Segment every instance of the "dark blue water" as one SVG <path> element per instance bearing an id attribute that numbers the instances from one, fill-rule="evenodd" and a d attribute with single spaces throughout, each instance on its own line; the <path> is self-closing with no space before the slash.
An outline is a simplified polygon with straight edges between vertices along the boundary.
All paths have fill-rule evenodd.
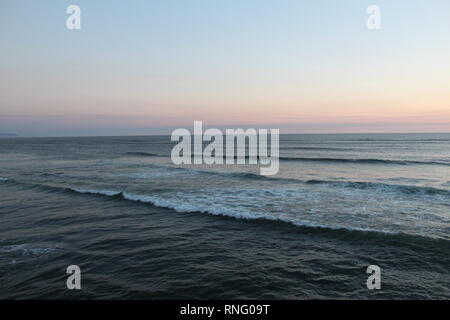
<path id="1" fill-rule="evenodd" d="M 135 298 L 140 299 L 201 298 L 205 299 L 232 298 L 297 299 L 318 298 L 419 298 L 450 298 L 450 134 L 352 135 L 285 135 L 281 137 L 280 170 L 276 176 L 265 177 L 258 174 L 260 168 L 250 165 L 196 166 L 174 166 L 170 161 L 171 137 L 1 138 L 0 144 L 0 298 Z M 71 291 L 66 288 L 66 267 L 72 264 L 79 265 L 82 271 L 82 291 Z M 366 267 L 372 264 L 380 266 L 382 273 L 382 290 L 369 291 L 366 286 Z"/>

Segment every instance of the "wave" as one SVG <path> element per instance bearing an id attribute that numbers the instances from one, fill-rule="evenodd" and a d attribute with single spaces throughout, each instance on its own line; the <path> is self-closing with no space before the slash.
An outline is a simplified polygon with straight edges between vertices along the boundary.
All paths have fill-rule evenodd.
<path id="1" fill-rule="evenodd" d="M 409 185 L 395 184 L 379 183 L 363 181 L 347 181 L 325 180 L 302 180 L 293 178 L 275 177 L 264 176 L 256 173 L 244 172 L 214 171 L 210 170 L 203 170 L 191 168 L 176 167 L 160 166 L 156 166 L 159 168 L 163 168 L 171 170 L 193 174 L 200 174 L 244 179 L 257 180 L 271 182 L 279 182 L 297 184 L 311 184 L 309 185 L 320 184 L 329 185 L 335 187 L 362 189 L 373 189 L 384 192 L 399 192 L 404 194 L 425 195 L 437 195 L 450 196 L 450 190 L 442 189 L 431 187 Z M 142 174 L 142 176 L 148 178 L 148 175 Z M 162 173 L 158 172 L 155 176 L 158 176 Z"/>
<path id="2" fill-rule="evenodd" d="M 395 234 L 397 233 L 385 230 L 378 230 L 366 228 L 350 228 L 320 224 L 312 222 L 294 220 L 280 216 L 275 216 L 262 212 L 252 212 L 220 207 L 216 207 L 209 205 L 202 206 L 180 201 L 176 199 L 164 199 L 158 196 L 152 195 L 147 195 L 135 194 L 122 191 L 99 189 L 81 189 L 77 188 L 52 186 L 43 184 L 23 183 L 11 180 L 11 183 L 20 184 L 24 184 L 50 191 L 68 193 L 73 193 L 109 197 L 121 200 L 148 203 L 157 207 L 172 209 L 177 212 L 194 213 L 205 213 L 215 215 L 225 216 L 239 219 L 254 220 L 266 220 L 283 222 L 302 227 L 328 229 L 334 230 L 345 229 L 352 231 L 375 232 L 389 234 Z"/>
<path id="3" fill-rule="evenodd" d="M 380 183 L 366 182 L 344 181 L 338 181 L 316 180 L 309 180 L 305 182 L 308 184 L 324 184 L 341 187 L 361 189 L 377 189 L 384 192 L 400 192 L 406 194 L 410 194 L 433 195 L 437 195 L 450 196 L 450 191 L 448 190 L 431 187 L 418 186 L 406 185 L 390 184 Z"/>
<path id="4" fill-rule="evenodd" d="M 254 173 L 246 172 L 235 172 L 215 170 L 208 170 L 198 169 L 190 167 L 181 167 L 174 166 L 151 163 L 145 165 L 150 168 L 159 170 L 155 172 L 139 172 L 124 174 L 120 176 L 124 176 L 134 178 L 150 178 L 154 177 L 167 176 L 186 173 L 196 175 L 198 174 L 228 177 L 245 178 L 258 180 L 262 180 L 269 179 L 274 181 L 276 180 L 297 182 L 299 181 L 295 179 L 283 178 L 270 178 L 266 176 Z M 161 171 L 163 170 L 168 172 Z"/>
<path id="5" fill-rule="evenodd" d="M 280 160 L 288 161 L 319 162 L 342 163 L 353 163 L 376 164 L 386 164 L 409 165 L 439 165 L 450 166 L 450 163 L 446 162 L 432 161 L 424 161 L 402 160 L 375 159 L 341 158 L 318 158 L 286 157 L 279 157 Z"/>
<path id="6" fill-rule="evenodd" d="M 340 238 L 347 237 L 379 241 L 381 236 L 383 241 L 390 241 L 396 245 L 418 246 L 425 247 L 427 242 L 431 242 L 439 245 L 438 247 L 433 245 L 429 248 L 437 248 L 438 251 L 444 247 L 450 249 L 450 241 L 447 239 L 421 235 L 379 229 L 331 225 L 306 221 L 301 221 L 292 219 L 278 215 L 273 215 L 261 212 L 252 212 L 227 208 L 202 205 L 183 202 L 176 199 L 164 199 L 158 196 L 134 194 L 121 191 L 103 190 L 70 189 L 71 191 L 84 194 L 90 194 L 111 197 L 121 200 L 144 203 L 163 208 L 171 209 L 181 213 L 204 213 L 212 215 L 221 216 L 237 219 L 250 220 L 262 223 L 281 223 L 301 228 L 310 233 L 319 233 L 329 235 L 336 235 Z M 405 239 L 407 241 L 398 242 Z"/>
<path id="7" fill-rule="evenodd" d="M 237 173 L 229 172 L 216 173 L 208 170 L 207 174 L 217 174 L 227 176 L 233 176 L 246 179 L 250 179 L 272 181 L 276 181 L 289 183 L 312 184 L 325 184 L 337 187 L 360 189 L 376 189 L 385 192 L 400 192 L 405 194 L 424 195 L 437 195 L 450 196 L 450 190 L 448 190 L 431 187 L 408 185 L 378 183 L 362 181 L 345 181 L 323 180 L 302 180 L 291 178 L 282 178 L 270 177 L 251 173 L 235 172 Z"/>
<path id="8" fill-rule="evenodd" d="M 406 165 L 431 165 L 450 166 L 450 162 L 444 160 L 440 161 L 426 161 L 404 160 L 375 159 L 359 158 L 326 158 L 304 157 L 288 157 L 280 156 L 278 159 L 281 161 L 293 161 L 306 162 L 339 163 L 369 164 L 383 164 Z M 124 154 L 128 156 L 149 157 L 165 157 L 170 155 L 160 155 L 152 153 L 142 152 L 127 152 Z M 314 150 L 318 151 L 322 150 L 333 151 L 345 151 L 345 149 L 336 148 L 304 147 L 293 147 L 290 149 L 307 150 Z M 247 155 L 243 156 L 244 160 L 249 160 L 251 157 Z M 234 154 L 233 159 L 236 160 L 240 157 Z M 197 156 L 203 156 L 191 154 L 191 158 L 195 158 Z M 223 159 L 225 162 L 226 157 L 224 154 Z M 256 158 L 258 160 L 261 158 L 257 155 Z"/>
<path id="9" fill-rule="evenodd" d="M 121 193 L 121 192 L 106 190 L 85 189 L 80 189 L 66 188 L 66 190 L 69 190 L 74 191 L 78 193 L 85 194 L 93 194 L 109 196 L 115 196 Z"/>
<path id="10" fill-rule="evenodd" d="M 197 173 L 202 174 L 200 173 L 216 175 L 236 177 L 246 179 L 271 181 L 275 181 L 288 183 L 307 184 L 324 184 L 336 187 L 359 189 L 373 189 L 385 192 L 399 192 L 404 194 L 425 195 L 435 195 L 450 196 L 450 190 L 448 190 L 431 187 L 408 185 L 378 183 L 362 181 L 346 181 L 324 180 L 301 180 L 292 178 L 272 177 L 264 176 L 259 174 L 239 172 L 219 172 L 200 170 L 196 170 Z"/>
<path id="11" fill-rule="evenodd" d="M 121 201 L 128 201 L 146 203 L 158 207 L 175 210 L 176 212 L 191 213 L 202 213 L 239 219 L 250 220 L 255 220 L 261 222 L 271 222 L 286 223 L 290 225 L 303 228 L 310 232 L 319 232 L 329 234 L 334 232 L 339 234 L 339 236 L 351 234 L 361 234 L 365 240 L 371 233 L 375 238 L 382 235 L 409 237 L 431 241 L 437 241 L 442 242 L 448 245 L 448 239 L 399 232 L 388 230 L 350 226 L 332 225 L 308 221 L 304 221 L 291 218 L 278 214 L 275 215 L 269 212 L 254 212 L 239 208 L 239 209 L 216 206 L 209 204 L 200 204 L 196 202 L 183 201 L 175 195 L 170 198 L 166 198 L 156 195 L 147 195 L 131 193 L 119 190 L 95 189 L 83 189 L 22 182 L 18 182 L 14 180 L 10 179 L 8 183 L 27 185 L 42 190 L 59 193 L 65 193 L 106 197 Z M 330 183 L 326 181 L 320 181 L 310 180 L 309 183 Z"/>
<path id="12" fill-rule="evenodd" d="M 152 157 L 158 157 L 159 155 L 157 154 L 145 152 L 128 152 L 124 153 L 126 155 L 131 156 L 135 156 Z"/>
<path id="13" fill-rule="evenodd" d="M 442 142 L 440 141 L 445 142 L 450 141 L 450 139 L 444 139 L 446 138 L 440 139 L 436 138 L 424 139 L 377 139 L 363 138 L 361 139 L 351 139 L 339 140 L 335 140 L 333 141 L 346 142 Z"/>
<path id="14" fill-rule="evenodd" d="M 306 221 L 299 221 L 281 216 L 276 216 L 261 212 L 251 212 L 243 210 L 239 210 L 220 207 L 220 208 L 208 205 L 203 206 L 179 201 L 175 199 L 164 199 L 160 197 L 152 195 L 147 195 L 128 193 L 123 191 L 103 190 L 95 190 L 68 188 L 67 190 L 82 194 L 102 195 L 104 196 L 136 202 L 147 203 L 157 207 L 172 209 L 177 212 L 186 213 L 205 213 L 214 215 L 225 216 L 239 219 L 252 220 L 266 220 L 283 222 L 302 227 L 338 230 L 343 229 L 348 231 L 373 232 L 387 234 L 398 234 L 397 232 L 386 230 L 382 230 L 366 228 L 334 226 Z"/>
<path id="15" fill-rule="evenodd" d="M 341 148 L 335 147 L 337 148 L 329 147 L 285 147 L 281 146 L 280 149 L 289 150 L 303 150 L 322 151 L 352 151 L 356 149 L 348 148 Z"/>
<path id="16" fill-rule="evenodd" d="M 169 170 L 167 173 L 160 171 L 154 173 L 142 173 L 128 174 L 127 177 L 142 178 L 148 178 L 166 176 L 170 176 L 179 173 L 185 173 L 197 175 L 204 175 L 219 176 L 229 178 L 235 178 L 247 180 L 254 180 L 271 183 L 271 182 L 298 185 L 327 185 L 336 188 L 347 188 L 361 190 L 373 190 L 384 193 L 398 193 L 406 195 L 423 196 L 439 196 L 450 197 L 450 190 L 437 188 L 435 187 L 384 183 L 361 181 L 317 180 L 319 179 L 302 180 L 293 178 L 277 177 L 271 177 L 249 172 L 210 171 L 191 168 L 176 167 L 172 167 L 160 165 L 155 165 L 152 167 Z M 85 193 L 96 193 L 108 195 L 109 190 L 86 190 Z M 0 177 L 1 182 L 24 184 L 12 179 Z M 114 195 L 118 192 L 111 192 L 110 195 Z M 443 184 L 444 187 L 448 185 L 450 184 Z"/>

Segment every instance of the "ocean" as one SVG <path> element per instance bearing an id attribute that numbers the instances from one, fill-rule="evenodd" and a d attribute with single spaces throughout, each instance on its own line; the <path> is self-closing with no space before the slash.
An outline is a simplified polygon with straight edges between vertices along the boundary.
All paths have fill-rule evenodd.
<path id="1" fill-rule="evenodd" d="M 256 165 L 174 165 L 169 157 L 174 144 L 168 136 L 38 138 L 0 138 L 0 299 L 450 299 L 450 134 L 293 134 L 280 136 L 280 169 L 276 176 L 261 176 Z M 366 285 L 368 265 L 378 265 L 381 270 L 381 290 L 369 290 Z M 68 290 L 66 267 L 77 264 L 81 270 L 81 290 Z"/>

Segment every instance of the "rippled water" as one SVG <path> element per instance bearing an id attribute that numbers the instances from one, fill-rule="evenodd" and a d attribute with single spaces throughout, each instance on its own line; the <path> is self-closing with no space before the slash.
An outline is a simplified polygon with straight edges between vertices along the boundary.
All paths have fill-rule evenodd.
<path id="1" fill-rule="evenodd" d="M 450 298 L 450 134 L 353 135 L 285 135 L 281 137 L 280 170 L 276 176 L 260 176 L 258 166 L 242 165 L 205 166 L 173 166 L 169 156 L 173 144 L 168 136 L 138 137 L 34 138 L 0 138 L 0 298 L 277 298 Z M 65 268 L 75 263 L 82 268 L 82 291 L 67 291 Z M 375 263 L 382 268 L 382 290 L 374 292 L 366 288 L 366 267 Z"/>

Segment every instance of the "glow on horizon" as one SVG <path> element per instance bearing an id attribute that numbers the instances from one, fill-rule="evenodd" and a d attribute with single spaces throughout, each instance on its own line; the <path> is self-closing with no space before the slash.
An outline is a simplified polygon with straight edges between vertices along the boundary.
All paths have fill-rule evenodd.
<path id="1" fill-rule="evenodd" d="M 264 0 L 214 2 L 205 0 L 187 1 L 136 1 L 131 4 L 120 1 L 50 1 L 30 2 L 22 0 L 6 2 L 0 0 L 0 56 L 0 132 L 13 132 L 23 135 L 89 135 L 165 133 L 171 127 L 191 127 L 194 120 L 202 120 L 207 126 L 247 126 L 278 127 L 284 132 L 450 132 L 450 1 L 444 0 L 422 1 L 418 0 L 370 1 L 347 0 L 336 2 L 324 0 L 304 2 L 289 0 L 274 1 Z M 74 2 L 82 8 L 82 30 L 70 31 L 65 28 L 65 8 Z M 382 30 L 370 31 L 365 27 L 367 6 L 374 3 L 382 8 Z"/>

